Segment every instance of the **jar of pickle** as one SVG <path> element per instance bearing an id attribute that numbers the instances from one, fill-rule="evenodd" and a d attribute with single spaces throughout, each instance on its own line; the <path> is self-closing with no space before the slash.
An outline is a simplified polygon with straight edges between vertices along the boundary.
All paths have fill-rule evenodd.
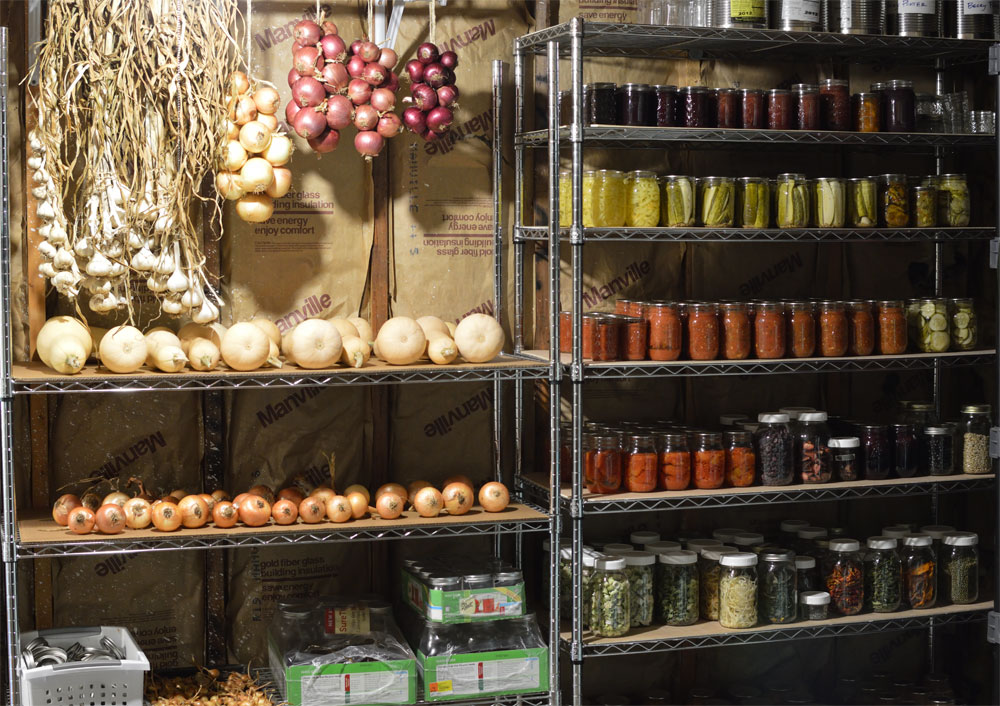
<path id="1" fill-rule="evenodd" d="M 655 96 L 651 85 L 638 83 L 625 83 L 616 88 L 616 98 L 617 124 L 625 126 L 652 126 L 656 124 Z"/>
<path id="2" fill-rule="evenodd" d="M 660 199 L 660 225 L 665 227 L 682 228 L 694 226 L 696 221 L 695 214 L 695 195 L 694 184 L 690 176 L 668 175 L 660 179 L 661 192 Z"/>
<path id="3" fill-rule="evenodd" d="M 752 485 L 755 479 L 756 457 L 753 446 L 751 433 L 743 430 L 724 432 L 724 437 L 726 452 L 726 459 L 725 474 L 727 487 L 747 487 Z"/>
<path id="4" fill-rule="evenodd" d="M 907 344 L 907 326 L 905 309 L 902 300 L 887 300 L 878 302 L 879 320 L 879 353 L 883 355 L 899 355 L 906 352 Z"/>
<path id="5" fill-rule="evenodd" d="M 858 132 L 869 133 L 880 131 L 881 113 L 880 98 L 878 94 L 869 92 L 863 92 L 854 95 L 852 101 L 854 130 Z"/>
<path id="6" fill-rule="evenodd" d="M 582 557 L 581 586 L 581 619 L 584 630 L 590 630 L 590 615 L 592 606 L 593 580 L 597 559 L 603 555 L 584 546 Z M 566 614 L 571 614 L 572 608 L 568 603 L 572 598 L 572 590 L 570 589 L 567 596 L 567 603 L 563 609 Z M 573 579 L 569 578 L 570 586 Z"/>
<path id="7" fill-rule="evenodd" d="M 759 574 L 760 589 L 759 594 L 759 616 L 762 621 L 772 624 L 781 624 L 793 622 L 797 619 L 797 592 L 796 571 L 794 561 L 794 553 L 788 550 L 775 549 L 761 552 L 759 558 L 760 563 Z"/>
<path id="8" fill-rule="evenodd" d="M 864 558 L 864 581 L 865 585 L 864 598 L 866 609 L 878 613 L 893 612 L 899 608 L 901 597 L 902 562 L 897 549 L 897 539 L 883 536 L 874 536 L 867 540 L 867 551 Z"/>
<path id="9" fill-rule="evenodd" d="M 810 202 L 808 185 L 804 175 L 791 173 L 778 174 L 776 197 L 777 210 L 776 215 L 776 223 L 778 228 L 803 228 L 808 227 L 810 218 Z"/>
<path id="10" fill-rule="evenodd" d="M 930 186 L 922 186 L 911 189 L 912 219 L 913 227 L 922 228 L 932 228 L 936 225 L 937 209 L 937 188 Z"/>
<path id="11" fill-rule="evenodd" d="M 658 226 L 660 214 L 660 195 L 655 173 L 648 171 L 633 171 L 628 174 L 625 180 L 626 206 L 626 225 L 635 228 L 649 228 Z"/>
<path id="12" fill-rule="evenodd" d="M 815 351 L 816 324 L 812 302 L 792 302 L 787 305 L 788 331 L 788 347 L 792 356 L 798 358 L 811 357 Z"/>
<path id="13" fill-rule="evenodd" d="M 815 215 L 816 225 L 821 228 L 844 228 L 846 217 L 846 181 L 838 178 L 818 178 L 814 180 L 815 208 Z"/>
<path id="14" fill-rule="evenodd" d="M 595 494 L 608 494 L 618 492 L 621 488 L 623 459 L 620 438 L 616 433 L 592 433 L 585 439 L 588 443 L 585 451 L 584 478 L 585 484 L 588 491 Z"/>
<path id="15" fill-rule="evenodd" d="M 756 566 L 759 558 L 751 552 L 737 552 L 730 554 L 725 554 L 720 557 L 721 568 L 719 586 L 719 621 L 721 626 L 727 628 L 753 628 L 758 622 L 758 582 Z"/>
<path id="16" fill-rule="evenodd" d="M 602 314 L 596 312 L 582 313 L 581 321 L 582 355 L 584 359 L 593 359 L 593 355 L 596 332 L 596 323 L 601 318 Z"/>
<path id="17" fill-rule="evenodd" d="M 657 597 L 659 619 L 665 624 L 671 626 L 684 626 L 693 624 L 698 621 L 700 588 L 699 584 L 698 555 L 692 551 L 671 551 L 659 555 L 659 579 L 656 593 Z"/>
<path id="18" fill-rule="evenodd" d="M 960 441 L 962 453 L 962 473 L 978 475 L 991 473 L 993 464 L 989 452 L 989 440 L 992 423 L 991 414 L 993 409 L 987 404 L 964 405 L 961 410 L 962 417 L 959 425 Z"/>
<path id="19" fill-rule="evenodd" d="M 823 412 L 808 412 L 801 415 L 794 429 L 795 445 L 795 457 L 802 482 L 808 484 L 829 482 L 832 476 L 831 451 L 829 446 L 830 434 L 827 425 L 827 414 Z"/>
<path id="20" fill-rule="evenodd" d="M 919 445 L 915 428 L 912 424 L 904 423 L 896 423 L 891 425 L 893 433 L 892 446 L 892 469 L 894 477 L 905 478 L 912 477 L 917 474 L 919 466 Z"/>
<path id="21" fill-rule="evenodd" d="M 767 178 L 753 177 L 744 177 L 737 180 L 736 227 L 762 229 L 769 227 L 770 222 L 770 190 Z"/>
<path id="22" fill-rule="evenodd" d="M 629 492 L 651 492 L 656 490 L 658 482 L 658 463 L 659 457 L 653 435 L 635 434 L 628 436 L 624 462 L 625 468 L 624 489 Z"/>
<path id="23" fill-rule="evenodd" d="M 571 172 L 568 170 L 561 170 L 559 174 L 559 223 L 561 228 L 569 228 L 572 224 L 572 210 L 571 206 L 572 190 Z"/>
<path id="24" fill-rule="evenodd" d="M 738 552 L 737 548 L 718 545 L 701 548 L 698 561 L 699 581 L 699 593 L 700 617 L 704 620 L 719 620 L 719 585 L 721 574 L 721 557 L 727 554 L 734 554 Z"/>
<path id="25" fill-rule="evenodd" d="M 621 553 L 626 562 L 626 574 L 628 578 L 630 597 L 630 627 L 643 627 L 651 625 L 653 621 L 655 592 L 654 579 L 654 569 L 656 562 L 656 557 L 653 553 L 646 551 L 631 551 Z"/>
<path id="26" fill-rule="evenodd" d="M 855 481 L 859 479 L 859 454 L 860 440 L 856 437 L 836 437 L 830 439 L 832 478 L 837 481 Z"/>
<path id="27" fill-rule="evenodd" d="M 913 330 L 913 337 L 919 351 L 927 353 L 942 353 L 947 351 L 951 343 L 949 312 L 947 299 L 922 299 L 917 301 L 916 314 L 911 322 Z"/>
<path id="28" fill-rule="evenodd" d="M 942 580 L 942 591 L 944 599 L 950 604 L 961 605 L 973 603 L 978 599 L 979 567 L 978 545 L 978 535 L 972 532 L 955 532 L 943 537 L 943 554 L 940 569 Z"/>
<path id="29" fill-rule="evenodd" d="M 958 351 L 974 350 L 978 343 L 977 329 L 978 331 L 977 320 L 973 300 L 969 298 L 955 298 L 949 300 L 949 304 L 951 331 L 951 349 Z"/>
<path id="30" fill-rule="evenodd" d="M 614 82 L 599 82 L 590 84 L 584 85 L 585 101 L 585 123 L 589 125 L 617 125 L 616 86 Z"/>
<path id="31" fill-rule="evenodd" d="M 878 201 L 878 220 L 880 227 L 901 228 L 907 227 L 909 220 L 909 210 L 906 181 L 906 176 L 901 174 L 886 174 L 878 177 L 879 196 Z"/>
<path id="32" fill-rule="evenodd" d="M 946 174 L 938 176 L 933 184 L 938 190 L 938 212 L 937 221 L 939 226 L 954 227 L 967 227 L 970 222 L 970 201 L 966 175 L 962 174 Z"/>
<path id="33" fill-rule="evenodd" d="M 691 455 L 686 434 L 664 433 L 659 435 L 659 461 L 658 466 L 660 490 L 684 490 L 689 487 L 691 478 Z"/>
<path id="34" fill-rule="evenodd" d="M 841 357 L 847 352 L 848 344 L 848 322 L 843 303 L 831 301 L 822 301 L 819 305 L 819 353 L 825 357 Z"/>
<path id="35" fill-rule="evenodd" d="M 744 129 L 763 129 L 767 127 L 767 116 L 765 91 L 758 89 L 741 89 L 739 93 L 741 98 L 742 118 L 740 127 Z"/>
<path id="36" fill-rule="evenodd" d="M 860 613 L 863 608 L 864 585 L 863 578 L 863 562 L 859 551 L 860 545 L 858 541 L 853 539 L 835 539 L 830 541 L 829 550 L 824 560 L 824 578 L 827 591 L 831 597 L 831 602 L 836 612 L 842 615 L 854 615 Z"/>
<path id="37" fill-rule="evenodd" d="M 584 227 L 596 227 L 597 224 L 595 214 L 595 187 L 597 179 L 597 172 L 594 170 L 588 170 L 583 172 L 582 185 L 582 218 Z"/>
<path id="38" fill-rule="evenodd" d="M 903 538 L 903 591 L 906 604 L 910 609 L 923 609 L 932 608 L 936 604 L 937 582 L 937 572 L 936 559 L 932 546 L 932 537 L 912 534 Z"/>
<path id="39" fill-rule="evenodd" d="M 670 361 L 677 360 L 681 355 L 683 325 L 679 305 L 672 302 L 650 302 L 645 305 L 644 315 L 649 325 L 648 343 L 649 347 L 649 359 L 656 361 Z"/>
<path id="40" fill-rule="evenodd" d="M 821 114 L 821 124 L 824 129 L 836 131 L 846 131 L 851 129 L 851 100 L 848 85 L 848 81 L 839 79 L 823 79 L 819 86 Z"/>
<path id="41" fill-rule="evenodd" d="M 746 304 L 739 302 L 724 302 L 719 305 L 721 316 L 721 343 L 720 348 L 724 359 L 731 360 L 743 360 L 749 356 L 751 348 L 751 325 L 749 312 Z"/>
<path id="42" fill-rule="evenodd" d="M 875 345 L 875 324 L 874 320 L 872 302 L 868 301 L 851 301 L 846 305 L 849 322 L 849 351 L 851 355 L 860 356 L 868 356 L 873 353 Z"/>
<path id="43" fill-rule="evenodd" d="M 689 356 L 691 360 L 713 360 L 718 357 L 719 343 L 719 323 L 717 309 L 715 303 L 699 302 L 692 302 L 687 305 L 687 319 Z"/>
<path id="44" fill-rule="evenodd" d="M 921 439 L 921 474 L 939 476 L 954 474 L 954 439 L 952 429 L 947 426 L 941 426 L 928 426 L 923 428 Z"/>
<path id="45" fill-rule="evenodd" d="M 785 89 L 772 89 L 767 92 L 768 102 L 768 113 L 767 128 L 777 130 L 789 130 L 793 129 L 793 110 L 792 95 L 790 91 Z"/>
<path id="46" fill-rule="evenodd" d="M 725 477 L 726 454 L 722 444 L 722 434 L 711 432 L 699 432 L 694 435 L 693 465 L 694 487 L 700 489 L 713 489 L 722 487 Z"/>
<path id="47" fill-rule="evenodd" d="M 701 223 L 704 227 L 719 228 L 726 228 L 733 227 L 735 206 L 734 191 L 734 180 L 729 177 L 704 177 L 698 181 Z"/>
<path id="48" fill-rule="evenodd" d="M 783 303 L 758 303 L 755 308 L 756 313 L 754 331 L 754 340 L 756 356 L 762 359 L 772 359 L 784 357 L 786 348 L 786 332 L 784 308 Z"/>
<path id="49" fill-rule="evenodd" d="M 677 93 L 676 85 L 655 85 L 653 88 L 655 96 L 656 114 L 656 120 L 655 124 L 660 127 L 671 127 L 676 125 L 675 119 L 676 115 Z"/>
<path id="50" fill-rule="evenodd" d="M 596 174 L 594 186 L 594 207 L 595 225 L 599 227 L 612 228 L 625 226 L 626 202 L 626 194 L 624 174 L 616 170 L 599 170 Z"/>
<path id="51" fill-rule="evenodd" d="M 689 128 L 707 127 L 707 111 L 708 89 L 703 86 L 685 86 L 678 89 L 677 108 L 678 113 L 676 125 Z"/>
<path id="52" fill-rule="evenodd" d="M 623 331 L 622 320 L 612 315 L 600 315 L 594 323 L 594 338 L 593 361 L 617 361 L 623 359 L 623 352 L 621 348 L 623 337 Z"/>
<path id="53" fill-rule="evenodd" d="M 878 224 L 877 193 L 876 183 L 874 179 L 865 177 L 848 179 L 848 217 L 847 222 L 848 226 L 856 228 L 867 228 L 874 227 Z"/>
<path id="54" fill-rule="evenodd" d="M 794 452 L 793 438 L 788 425 L 789 419 L 787 414 L 771 414 L 765 413 L 758 416 L 760 425 L 754 435 L 754 439 L 761 484 L 767 486 L 789 485 L 793 482 Z"/>
<path id="55" fill-rule="evenodd" d="M 819 91 L 818 86 L 810 84 L 793 84 L 792 89 L 795 115 L 794 128 L 801 130 L 818 130 L 820 126 Z"/>
<path id="56" fill-rule="evenodd" d="M 862 424 L 856 426 L 861 444 L 860 462 L 865 480 L 882 480 L 888 477 L 891 463 L 890 458 L 891 449 L 888 426 L 883 425 L 868 425 Z"/>
<path id="57" fill-rule="evenodd" d="M 736 89 L 724 88 L 714 89 L 716 104 L 716 118 L 715 125 L 719 128 L 739 128 L 741 124 L 740 105 L 740 97 Z"/>
<path id="58" fill-rule="evenodd" d="M 618 637 L 628 633 L 631 623 L 630 588 L 626 571 L 626 560 L 621 556 L 607 555 L 596 560 L 591 603 L 591 632 L 597 637 Z"/>

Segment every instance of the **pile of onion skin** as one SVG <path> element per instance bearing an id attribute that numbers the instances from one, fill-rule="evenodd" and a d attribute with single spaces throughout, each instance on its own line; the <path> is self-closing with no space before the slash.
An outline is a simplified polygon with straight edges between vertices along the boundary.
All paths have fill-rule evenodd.
<path id="1" fill-rule="evenodd" d="M 225 679 L 220 679 L 220 671 L 216 669 L 200 669 L 196 674 L 185 677 L 162 677 L 154 674 L 149 677 L 145 689 L 145 696 L 152 706 L 274 706 L 274 702 L 264 691 L 264 685 L 260 684 L 249 674 L 234 672 L 228 674 Z"/>

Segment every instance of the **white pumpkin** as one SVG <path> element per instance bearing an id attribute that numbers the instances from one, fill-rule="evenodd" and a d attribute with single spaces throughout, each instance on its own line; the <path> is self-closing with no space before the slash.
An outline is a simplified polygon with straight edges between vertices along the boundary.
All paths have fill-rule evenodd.
<path id="1" fill-rule="evenodd" d="M 414 363 L 423 355 L 426 345 L 426 337 L 422 329 L 416 321 L 408 317 L 399 316 L 391 318 L 381 327 L 375 342 L 376 349 L 380 358 L 391 364 L 398 365 L 405 365 Z"/>
<path id="2" fill-rule="evenodd" d="M 444 321 L 436 316 L 427 315 L 419 317 L 416 321 L 423 331 L 428 340 L 435 334 L 445 335 L 450 337 L 450 333 Z"/>
<path id="3" fill-rule="evenodd" d="M 222 339 L 220 350 L 222 358 L 229 367 L 238 371 L 250 371 L 258 369 L 267 361 L 270 350 L 270 339 L 260 328 L 250 322 L 240 322 L 228 329 Z"/>
<path id="4" fill-rule="evenodd" d="M 82 369 L 93 348 L 93 339 L 90 331 L 81 320 L 69 316 L 58 316 L 48 319 L 39 331 L 36 341 L 36 349 L 40 358 L 45 365 L 63 374 L 73 374 Z"/>
<path id="5" fill-rule="evenodd" d="M 134 327 L 126 325 L 122 325 L 111 328 L 103 337 L 100 346 L 100 356 L 102 365 L 115 373 L 131 373 L 140 369 L 147 357 L 147 347 L 145 339 L 141 331 Z"/>
<path id="6" fill-rule="evenodd" d="M 342 338 L 336 326 L 328 320 L 318 319 L 309 319 L 298 324 L 292 331 L 288 338 L 288 346 L 292 358 L 298 366 L 307 369 L 320 369 L 334 366 L 340 358 L 342 349 Z"/>
<path id="7" fill-rule="evenodd" d="M 174 373 L 179 372 L 184 369 L 188 361 L 187 357 L 179 345 L 161 345 L 151 354 L 147 353 L 148 359 L 152 358 L 152 365 L 163 372 Z"/>
<path id="8" fill-rule="evenodd" d="M 357 328 L 348 320 L 344 318 L 333 318 L 328 320 L 337 327 L 342 339 L 347 336 L 352 336 L 360 338 L 360 334 Z"/>
<path id="9" fill-rule="evenodd" d="M 211 340 L 199 337 L 191 340 L 188 345 L 187 354 L 191 366 L 194 370 L 201 371 L 210 371 L 216 368 L 220 359 L 220 351 L 218 346 Z"/>
<path id="10" fill-rule="evenodd" d="M 427 353 L 432 362 L 443 365 L 453 362 L 458 355 L 458 349 L 453 339 L 446 335 L 440 334 L 436 334 L 428 341 L 427 348 Z"/>
<path id="11" fill-rule="evenodd" d="M 182 344 L 178 336 L 168 329 L 160 327 L 150 331 L 145 334 L 145 338 L 147 346 L 147 357 L 146 364 L 152 367 L 159 367 L 156 363 L 156 352 L 162 347 L 166 346 L 178 348 L 183 352 Z"/>
<path id="12" fill-rule="evenodd" d="M 284 366 L 280 358 L 280 350 L 278 345 L 273 340 L 269 340 L 269 348 L 268 357 L 266 361 L 266 364 L 271 367 L 280 368 Z"/>
<path id="13" fill-rule="evenodd" d="M 455 334 L 457 326 L 454 322 L 450 321 L 446 321 L 445 323 L 448 330 L 448 335 L 454 339 Z"/>
<path id="14" fill-rule="evenodd" d="M 492 317 L 484 314 L 472 314 L 464 319 L 457 325 L 454 339 L 460 353 L 465 360 L 472 363 L 479 363 L 491 361 L 500 353 L 504 346 L 505 338 L 503 330 L 499 323 Z"/>
<path id="15" fill-rule="evenodd" d="M 275 323 L 268 319 L 260 318 L 258 317 L 251 320 L 251 323 L 261 329 L 276 346 L 280 346 L 281 340 L 281 335 L 280 331 Z"/>
<path id="16" fill-rule="evenodd" d="M 224 330 L 220 333 L 216 328 L 206 325 L 198 324 L 192 322 L 185 325 L 178 331 L 177 335 L 181 343 L 182 350 L 188 353 L 188 349 L 194 339 L 201 338 L 206 339 L 214 344 L 217 348 L 221 346 L 221 337 Z"/>
<path id="17" fill-rule="evenodd" d="M 343 347 L 340 361 L 349 367 L 360 368 L 368 361 L 371 353 L 370 346 L 360 338 L 355 336 L 344 336 L 342 340 Z"/>
<path id="18" fill-rule="evenodd" d="M 347 319 L 357 330 L 359 336 L 364 343 L 369 344 L 374 340 L 374 333 L 370 324 L 366 319 L 359 317 L 351 317 Z"/>

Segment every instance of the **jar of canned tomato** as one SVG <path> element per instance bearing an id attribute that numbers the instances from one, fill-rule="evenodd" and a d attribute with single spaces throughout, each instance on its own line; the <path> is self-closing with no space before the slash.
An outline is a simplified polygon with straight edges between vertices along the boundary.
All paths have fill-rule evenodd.
<path id="1" fill-rule="evenodd" d="M 648 349 L 648 321 L 641 317 L 628 315 L 623 317 L 623 323 L 625 335 L 624 358 L 631 361 L 645 360 Z"/>
<path id="2" fill-rule="evenodd" d="M 633 300 L 625 299 L 618 299 L 615 303 L 615 314 L 624 315 L 628 315 L 630 312 L 630 306 Z"/>
<path id="3" fill-rule="evenodd" d="M 750 432 L 743 430 L 729 431 L 724 433 L 726 453 L 726 485 L 730 487 L 746 487 L 752 485 L 755 479 L 756 457 Z"/>
<path id="4" fill-rule="evenodd" d="M 818 86 L 810 84 L 793 84 L 792 89 L 794 98 L 795 114 L 794 128 L 801 130 L 818 130 L 820 126 L 819 91 Z"/>
<path id="5" fill-rule="evenodd" d="M 594 322 L 594 345 L 592 357 L 594 361 L 615 361 L 622 360 L 623 356 L 621 345 L 623 336 L 622 321 L 613 315 L 602 315 Z"/>
<path id="6" fill-rule="evenodd" d="M 848 348 L 848 325 L 843 303 L 830 301 L 822 301 L 819 306 L 819 314 L 820 354 L 825 357 L 839 357 L 844 355 Z"/>
<path id="7" fill-rule="evenodd" d="M 712 489 L 721 487 L 725 479 L 725 468 L 726 454 L 722 444 L 722 433 L 700 432 L 694 434 L 693 467 L 694 487 L 700 489 Z"/>
<path id="8" fill-rule="evenodd" d="M 689 355 L 692 360 L 713 360 L 717 358 L 719 349 L 719 323 L 717 309 L 715 303 L 695 302 L 687 305 L 688 333 L 688 339 Z"/>
<path id="9" fill-rule="evenodd" d="M 680 309 L 677 303 L 671 302 L 650 302 L 645 305 L 644 316 L 649 325 L 648 332 L 649 359 L 657 361 L 673 361 L 679 358 L 682 350 L 683 332 L 683 327 Z"/>
<path id="10" fill-rule="evenodd" d="M 849 323 L 849 351 L 851 355 L 860 356 L 868 356 L 873 353 L 875 344 L 875 331 L 872 302 L 868 301 L 850 301 L 846 306 Z"/>
<path id="11" fill-rule="evenodd" d="M 793 126 L 792 93 L 786 89 L 771 89 L 768 93 L 768 117 L 767 126 L 769 129 L 782 130 L 791 130 Z"/>
<path id="12" fill-rule="evenodd" d="M 907 348 L 907 326 L 906 313 L 903 301 L 899 300 L 887 300 L 878 302 L 879 318 L 879 352 L 883 355 L 899 355 L 905 353 Z"/>
<path id="13" fill-rule="evenodd" d="M 582 315 L 581 329 L 582 345 L 582 357 L 586 359 L 593 359 L 596 331 L 596 322 L 602 315 L 596 312 L 589 312 Z"/>
<path id="14" fill-rule="evenodd" d="M 747 304 L 740 302 L 726 302 L 719 305 L 721 312 L 721 349 L 724 360 L 742 360 L 748 358 L 751 350 L 751 322 Z"/>
<path id="15" fill-rule="evenodd" d="M 621 486 L 622 478 L 622 450 L 619 435 L 612 433 L 603 432 L 590 435 L 585 455 L 584 478 L 587 490 L 596 494 L 606 494 L 618 492 Z"/>
<path id="16" fill-rule="evenodd" d="M 794 302 L 787 305 L 788 329 L 788 346 L 792 356 L 798 358 L 804 358 L 813 356 L 815 352 L 815 345 L 816 323 L 814 315 L 814 308 L 811 302 Z"/>
<path id="17" fill-rule="evenodd" d="M 739 128 L 742 121 L 742 117 L 740 113 L 740 96 L 736 89 L 726 88 L 719 88 L 714 91 L 717 103 L 716 112 L 716 126 L 719 128 Z"/>
<path id="18" fill-rule="evenodd" d="M 651 492 L 656 490 L 658 479 L 658 455 L 654 437 L 646 434 L 636 434 L 628 436 L 628 444 L 625 456 L 625 467 L 624 488 L 630 492 Z"/>
<path id="19" fill-rule="evenodd" d="M 848 81 L 839 79 L 823 79 L 819 86 L 821 109 L 821 122 L 824 129 L 838 131 L 850 130 L 851 124 L 851 100 L 848 85 Z"/>
<path id="20" fill-rule="evenodd" d="M 742 118 L 740 127 L 744 129 L 763 129 L 767 127 L 767 115 L 765 95 L 765 91 L 758 89 L 740 89 L 741 105 L 741 109 Z"/>
<path id="21" fill-rule="evenodd" d="M 755 321 L 754 337 L 755 351 L 758 358 L 765 359 L 781 358 L 785 355 L 786 347 L 786 329 L 784 307 L 783 303 L 775 303 L 763 302 L 755 305 L 756 314 Z"/>
<path id="22" fill-rule="evenodd" d="M 689 487 L 691 475 L 691 456 L 687 436 L 680 433 L 664 433 L 659 436 L 659 486 L 661 490 L 683 490 Z"/>
<path id="23" fill-rule="evenodd" d="M 566 311 L 560 313 L 559 341 L 560 353 L 568 353 L 572 352 L 572 312 Z"/>

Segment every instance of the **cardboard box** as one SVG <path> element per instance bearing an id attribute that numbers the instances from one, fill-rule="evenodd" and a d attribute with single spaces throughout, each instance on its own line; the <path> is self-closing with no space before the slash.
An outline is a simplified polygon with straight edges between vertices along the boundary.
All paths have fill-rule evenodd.
<path id="1" fill-rule="evenodd" d="M 525 587 L 523 582 L 509 586 L 447 591 L 429 587 L 412 574 L 404 569 L 402 573 L 403 600 L 428 621 L 448 624 L 494 620 L 520 616 L 525 613 Z"/>
<path id="2" fill-rule="evenodd" d="M 548 648 L 538 648 L 428 657 L 421 652 L 416 653 L 423 684 L 423 698 L 428 701 L 442 701 L 472 698 L 489 695 L 505 695 L 548 691 Z"/>

